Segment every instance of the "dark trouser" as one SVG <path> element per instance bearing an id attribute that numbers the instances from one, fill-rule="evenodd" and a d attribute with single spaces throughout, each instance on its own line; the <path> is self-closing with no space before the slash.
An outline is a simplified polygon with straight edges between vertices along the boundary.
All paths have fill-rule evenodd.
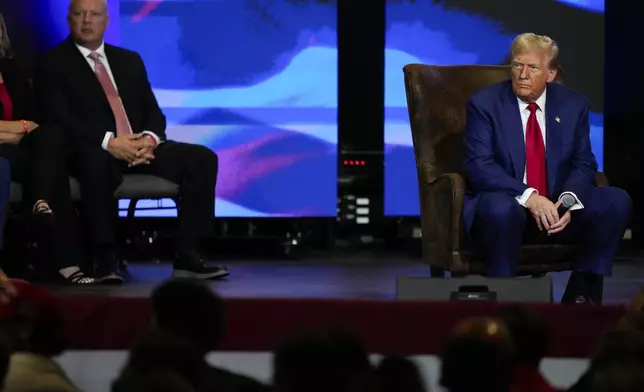
<path id="1" fill-rule="evenodd" d="M 4 241 L 4 229 L 10 202 L 11 174 L 11 165 L 9 160 L 4 157 L 0 157 L 0 249 L 3 249 Z"/>
<path id="2" fill-rule="evenodd" d="M 122 181 L 122 174 L 129 173 L 151 174 L 179 184 L 178 216 L 180 231 L 179 236 L 183 244 L 195 244 L 198 240 L 212 235 L 212 220 L 214 216 L 214 193 L 218 169 L 217 155 L 205 146 L 168 141 L 158 146 L 154 152 L 155 158 L 150 164 L 129 168 L 125 162 L 117 160 L 98 146 L 80 146 L 71 157 L 72 174 L 80 181 L 84 219 L 92 244 L 98 248 L 111 247 L 115 240 L 115 225 L 118 214 L 118 201 L 112 196 Z"/>
<path id="3" fill-rule="evenodd" d="M 627 193 L 619 188 L 607 187 L 596 187 L 586 194 L 582 202 L 585 208 L 572 212 L 572 219 L 569 225 L 561 232 L 548 239 L 554 243 L 571 244 L 579 245 L 579 254 L 574 266 L 575 270 L 606 276 L 611 274 L 613 261 L 624 233 L 629 222 L 631 211 L 631 200 Z M 515 276 L 517 260 L 520 253 L 520 249 L 525 240 L 525 233 L 532 223 L 532 218 L 527 209 L 519 205 L 517 201 L 509 195 L 497 193 L 483 194 L 478 204 L 473 229 L 473 237 L 476 241 L 474 249 L 482 254 L 489 266 L 488 275 L 498 277 Z"/>
<path id="4" fill-rule="evenodd" d="M 547 242 L 578 245 L 578 256 L 573 265 L 574 270 L 565 291 L 563 301 L 567 302 L 582 294 L 590 296 L 595 303 L 600 303 L 601 281 L 598 277 L 611 275 L 614 258 L 630 219 L 632 206 L 631 199 L 625 191 L 611 187 L 595 187 L 581 199 L 585 209 L 572 211 L 572 219 L 568 226 L 561 232 L 546 238 Z M 530 213 L 509 195 L 497 193 L 483 194 L 478 203 L 472 233 L 476 252 L 482 255 L 488 265 L 488 276 L 501 277 L 516 276 L 516 266 L 522 244 L 536 235 L 540 235 Z"/>
<path id="5" fill-rule="evenodd" d="M 62 134 L 57 127 L 42 126 L 25 136 L 18 145 L 1 145 L 0 150 L 0 155 L 11 162 L 11 178 L 23 185 L 23 202 L 26 212 L 30 214 L 36 201 L 43 200 L 47 202 L 54 213 L 53 220 L 34 220 L 47 227 L 38 227 L 38 240 L 45 248 L 44 253 L 54 255 L 58 269 L 79 265 L 80 255 L 76 239 L 75 212 L 71 198 L 71 193 L 65 159 L 65 142 Z M 6 210 L 9 201 L 7 193 L 7 201 L 0 200 Z"/>

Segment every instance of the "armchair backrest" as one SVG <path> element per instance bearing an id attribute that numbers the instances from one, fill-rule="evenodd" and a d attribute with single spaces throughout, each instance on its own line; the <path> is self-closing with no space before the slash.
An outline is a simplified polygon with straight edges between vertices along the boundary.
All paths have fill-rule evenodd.
<path id="1" fill-rule="evenodd" d="M 462 137 L 465 126 L 465 106 L 467 101 L 476 91 L 510 78 L 510 67 L 506 65 L 486 66 L 437 66 L 418 64 L 409 64 L 403 68 L 405 80 L 408 108 L 415 155 L 419 177 L 419 181 L 430 182 L 437 177 L 445 173 L 460 173 L 460 159 L 462 144 Z"/>
<path id="2" fill-rule="evenodd" d="M 510 66 L 437 66 L 418 64 L 409 64 L 403 68 L 405 79 L 407 101 L 416 162 L 420 181 L 428 182 L 445 173 L 460 173 L 460 160 L 462 145 L 462 137 L 465 126 L 465 106 L 467 101 L 476 91 L 510 78 Z"/>

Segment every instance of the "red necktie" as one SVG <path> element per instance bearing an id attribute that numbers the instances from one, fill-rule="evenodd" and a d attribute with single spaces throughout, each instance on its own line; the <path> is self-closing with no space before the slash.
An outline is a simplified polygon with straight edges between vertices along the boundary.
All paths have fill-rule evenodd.
<path id="1" fill-rule="evenodd" d="M 3 109 L 3 115 L 1 118 L 5 121 L 11 121 L 13 118 L 13 105 L 12 101 L 5 84 L 2 82 L 0 82 L 0 103 Z"/>
<path id="2" fill-rule="evenodd" d="M 542 133 L 536 115 L 538 107 L 537 103 L 530 103 L 528 106 L 530 113 L 527 123 L 526 130 L 526 138 L 525 142 L 526 148 L 526 169 L 527 183 L 528 187 L 534 188 L 543 196 L 548 196 L 547 190 L 546 161 L 545 147 Z"/>

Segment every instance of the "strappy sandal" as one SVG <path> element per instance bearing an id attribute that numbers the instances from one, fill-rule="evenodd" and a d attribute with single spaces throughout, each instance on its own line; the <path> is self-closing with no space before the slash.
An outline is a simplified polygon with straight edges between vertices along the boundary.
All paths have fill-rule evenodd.
<path id="1" fill-rule="evenodd" d="M 66 277 L 60 275 L 63 280 L 68 284 L 80 286 L 85 285 L 92 285 L 96 283 L 94 278 L 89 277 L 79 270 Z"/>
<path id="2" fill-rule="evenodd" d="M 35 228 L 38 233 L 38 237 L 46 242 L 53 241 L 52 233 L 56 228 L 54 213 L 49 206 L 47 201 L 41 200 L 34 204 L 31 213 L 31 218 Z"/>
<path id="3" fill-rule="evenodd" d="M 50 207 L 47 201 L 41 200 L 36 203 L 33 208 L 32 212 L 36 215 L 49 214 L 53 214 L 53 212 Z"/>

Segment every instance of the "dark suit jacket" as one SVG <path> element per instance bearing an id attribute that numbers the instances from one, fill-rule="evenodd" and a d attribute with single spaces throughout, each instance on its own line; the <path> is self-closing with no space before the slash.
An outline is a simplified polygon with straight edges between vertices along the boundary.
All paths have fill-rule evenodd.
<path id="1" fill-rule="evenodd" d="M 114 116 L 106 96 L 95 74 L 72 40 L 69 38 L 43 56 L 38 63 L 35 82 L 37 103 L 42 116 L 48 121 L 60 125 L 75 143 L 87 143 L 100 147 L 106 132 L 115 132 L 116 127 Z M 105 54 L 134 133 L 149 130 L 165 141 L 166 121 L 153 93 L 143 61 L 137 53 L 121 48 L 105 44 Z"/>
<path id="2" fill-rule="evenodd" d="M 499 192 L 514 196 L 520 196 L 528 187 L 523 182 L 525 167 L 525 144 L 518 102 L 512 90 L 510 81 L 505 81 L 482 90 L 472 96 L 466 106 L 466 128 L 464 136 L 463 168 L 468 182 L 470 194 L 466 196 L 463 214 L 465 226 L 468 232 L 473 222 L 476 209 L 476 204 L 481 193 L 488 192 Z M 561 84 L 551 82 L 546 89 L 546 158 L 548 189 L 552 198 L 556 199 L 564 191 L 574 192 L 583 204 L 585 192 L 594 185 L 597 162 L 591 150 L 589 132 L 588 105 L 586 99 L 575 91 Z"/>

